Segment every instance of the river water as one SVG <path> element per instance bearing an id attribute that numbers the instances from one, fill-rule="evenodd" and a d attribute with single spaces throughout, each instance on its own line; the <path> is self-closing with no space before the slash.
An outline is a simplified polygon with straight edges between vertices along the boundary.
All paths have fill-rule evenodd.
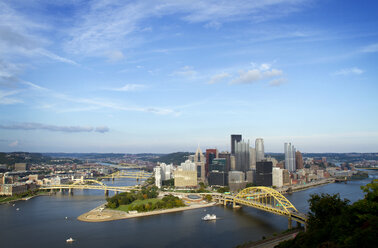
<path id="1" fill-rule="evenodd" d="M 140 218 L 121 220 L 109 222 L 95 223 L 80 222 L 76 218 L 80 215 L 96 207 L 105 202 L 104 191 L 86 190 L 75 190 L 73 196 L 66 193 L 58 193 L 52 196 L 41 196 L 25 201 L 19 201 L 14 204 L 0 205 L 0 248 L 24 247 L 115 247 L 233 247 L 247 241 L 258 240 L 265 236 L 269 236 L 287 229 L 288 222 L 286 218 L 247 207 L 236 210 L 219 206 Z M 340 193 L 341 198 L 349 198 L 352 202 L 364 197 L 360 187 L 370 182 L 374 178 L 378 178 L 378 172 L 372 171 L 368 179 L 343 183 L 330 184 L 294 193 L 286 196 L 296 207 L 299 211 L 308 212 L 307 201 L 312 193 Z M 208 222 L 200 220 L 207 213 L 216 214 L 219 220 Z M 115 180 L 114 185 L 131 185 L 136 182 L 131 179 Z M 71 244 L 65 242 L 70 237 L 75 238 L 75 242 Z M 106 184 L 114 184 L 111 180 Z"/>

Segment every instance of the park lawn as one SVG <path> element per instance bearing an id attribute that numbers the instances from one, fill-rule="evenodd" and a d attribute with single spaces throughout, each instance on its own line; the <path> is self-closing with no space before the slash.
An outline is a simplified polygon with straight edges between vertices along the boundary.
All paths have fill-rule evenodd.
<path id="1" fill-rule="evenodd" d="M 136 200 L 130 204 L 126 205 L 121 205 L 116 209 L 119 210 L 127 212 L 131 210 L 134 206 L 147 204 L 148 202 L 155 203 L 163 200 L 156 198 L 150 198 L 152 199 Z"/>

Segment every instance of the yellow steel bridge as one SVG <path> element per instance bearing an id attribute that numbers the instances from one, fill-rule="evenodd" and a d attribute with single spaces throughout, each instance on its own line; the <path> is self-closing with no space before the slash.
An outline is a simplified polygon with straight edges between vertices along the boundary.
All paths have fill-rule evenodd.
<path id="1" fill-rule="evenodd" d="M 223 201 L 224 205 L 227 205 L 227 203 L 232 203 L 233 207 L 235 207 L 239 204 L 255 208 L 275 214 L 287 217 L 289 221 L 289 227 L 290 229 L 293 220 L 297 222 L 306 225 L 307 219 L 307 215 L 299 212 L 292 203 L 281 194 L 277 191 L 271 188 L 267 187 L 260 186 L 258 187 L 250 187 L 245 189 L 241 191 L 236 195 L 226 195 L 215 197 L 219 199 L 217 200 Z"/>
<path id="2" fill-rule="evenodd" d="M 114 180 L 116 178 L 132 178 L 137 179 L 137 181 L 144 179 L 147 179 L 152 176 L 152 173 L 148 173 L 144 171 L 125 171 L 121 170 L 114 173 L 101 177 L 97 178 L 100 179 L 112 179 Z"/>
<path id="3" fill-rule="evenodd" d="M 95 180 L 79 180 L 81 181 L 76 181 L 72 184 L 47 185 L 41 186 L 41 189 L 60 189 L 58 190 L 68 189 L 70 193 L 74 189 L 87 189 L 100 190 L 104 190 L 106 196 L 107 195 L 109 191 L 115 191 L 116 193 L 121 192 L 128 192 L 132 190 L 139 190 L 141 186 L 109 186 L 99 181 Z"/>

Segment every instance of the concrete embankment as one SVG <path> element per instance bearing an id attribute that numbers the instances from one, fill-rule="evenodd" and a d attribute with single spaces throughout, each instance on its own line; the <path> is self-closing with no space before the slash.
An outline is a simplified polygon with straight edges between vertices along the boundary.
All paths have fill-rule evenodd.
<path id="1" fill-rule="evenodd" d="M 125 219 L 142 217 L 163 214 L 177 212 L 196 209 L 201 208 L 215 206 L 217 203 L 209 203 L 207 204 L 200 204 L 192 205 L 184 207 L 158 210 L 146 212 L 131 214 L 118 210 L 113 210 L 105 208 L 104 209 L 104 205 L 99 206 L 92 210 L 79 216 L 77 219 L 81 221 L 88 222 L 101 222 L 117 220 Z"/>

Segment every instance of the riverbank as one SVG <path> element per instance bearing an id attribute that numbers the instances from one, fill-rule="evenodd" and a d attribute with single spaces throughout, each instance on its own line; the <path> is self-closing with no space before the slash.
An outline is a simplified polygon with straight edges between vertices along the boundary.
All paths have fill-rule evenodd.
<path id="1" fill-rule="evenodd" d="M 328 184 L 335 183 L 335 180 L 333 179 L 327 179 L 323 180 L 310 183 L 303 185 L 293 185 L 289 187 L 279 188 L 275 189 L 282 194 L 286 194 L 301 191 L 306 190 L 308 189 L 317 187 Z"/>
<path id="2" fill-rule="evenodd" d="M 19 201 L 26 201 L 35 197 L 40 196 L 50 196 L 51 194 L 52 193 L 45 192 L 41 192 L 35 195 L 26 196 L 22 197 L 18 197 L 12 196 L 6 197 L 2 199 L 0 199 L 0 204 L 7 204 Z"/>
<path id="3" fill-rule="evenodd" d="M 164 209 L 138 213 L 130 214 L 126 212 L 118 210 L 112 210 L 105 207 L 105 203 L 99 206 L 92 210 L 77 217 L 78 220 L 86 222 L 101 222 L 118 220 L 125 219 L 142 217 L 170 213 L 191 210 L 201 208 L 209 207 L 217 205 L 217 203 L 213 202 L 212 203 L 200 204 L 195 204 L 184 207 L 175 208 L 169 209 Z"/>

